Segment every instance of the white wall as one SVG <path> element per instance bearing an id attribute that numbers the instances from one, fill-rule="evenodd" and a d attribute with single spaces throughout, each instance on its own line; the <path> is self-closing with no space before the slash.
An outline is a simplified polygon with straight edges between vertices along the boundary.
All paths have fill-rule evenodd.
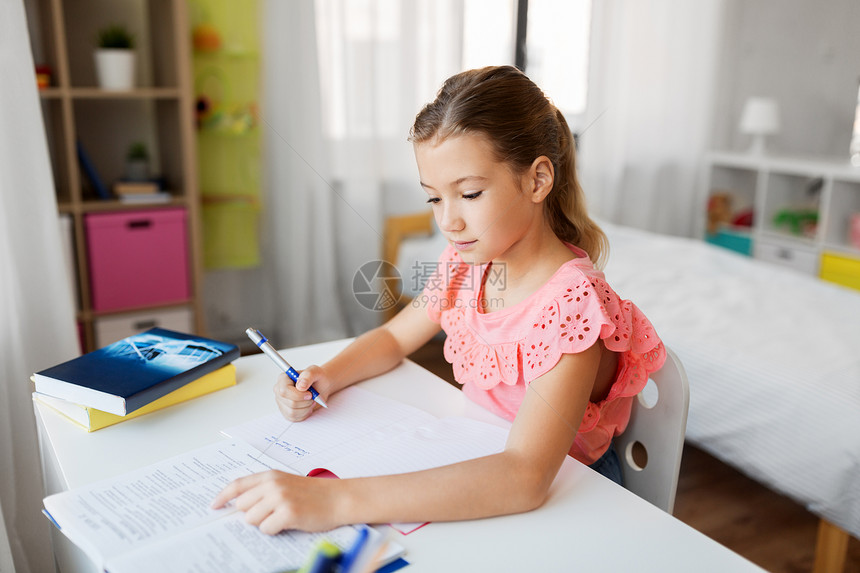
<path id="1" fill-rule="evenodd" d="M 713 126 L 713 146 L 718 149 L 744 150 L 749 144 L 749 137 L 738 133 L 737 126 L 746 97 L 759 95 L 775 97 L 781 104 L 782 132 L 768 140 L 768 149 L 776 153 L 847 157 L 860 77 L 860 3 L 856 0 L 729 0 L 722 43 Z"/>

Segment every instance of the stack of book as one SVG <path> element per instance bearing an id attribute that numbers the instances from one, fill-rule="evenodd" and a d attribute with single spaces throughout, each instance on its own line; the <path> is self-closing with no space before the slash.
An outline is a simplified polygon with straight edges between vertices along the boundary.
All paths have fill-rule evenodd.
<path id="1" fill-rule="evenodd" d="M 236 384 L 235 366 L 231 362 L 240 356 L 236 345 L 160 328 L 153 328 L 34 374 L 33 399 L 52 408 L 90 431 L 102 428 Z"/>
<path id="2" fill-rule="evenodd" d="M 113 185 L 113 191 L 120 201 L 124 203 L 150 203 L 169 202 L 171 198 L 170 193 L 161 190 L 157 182 L 151 181 L 119 181 Z"/>

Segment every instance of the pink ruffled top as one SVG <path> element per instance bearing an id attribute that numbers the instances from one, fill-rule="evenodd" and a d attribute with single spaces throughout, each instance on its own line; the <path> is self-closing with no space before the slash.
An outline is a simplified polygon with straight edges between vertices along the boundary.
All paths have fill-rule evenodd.
<path id="1" fill-rule="evenodd" d="M 665 360 L 665 350 L 651 323 L 631 301 L 621 299 L 606 282 L 603 273 L 596 270 L 585 252 L 571 245 L 567 245 L 577 257 L 560 266 L 548 282 L 522 302 L 507 308 L 485 313 L 478 309 L 485 272 L 487 281 L 501 279 L 491 265 L 466 264 L 452 246 L 447 247 L 440 257 L 438 265 L 415 304 L 426 304 L 429 318 L 440 323 L 447 335 L 444 350 L 445 359 L 453 365 L 454 375 L 469 398 L 508 420 L 513 420 L 526 393 L 528 384 L 553 368 L 563 354 L 581 352 L 602 338 L 606 348 L 620 354 L 616 378 L 605 399 L 596 403 L 589 403 L 569 454 L 585 464 L 594 463 L 608 448 L 613 437 L 623 432 L 629 420 L 633 397 L 644 387 L 650 373 L 660 368 Z"/>

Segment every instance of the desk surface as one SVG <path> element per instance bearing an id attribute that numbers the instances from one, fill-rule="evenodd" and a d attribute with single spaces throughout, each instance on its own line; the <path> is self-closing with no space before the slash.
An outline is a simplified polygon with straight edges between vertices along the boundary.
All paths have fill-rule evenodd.
<path id="1" fill-rule="evenodd" d="M 392 532 L 406 549 L 410 572 L 488 569 L 504 571 L 524 570 L 675 571 L 723 572 L 763 571 L 752 563 L 568 457 L 553 484 L 548 501 L 537 510 L 523 514 L 464 522 L 432 523 L 405 537 Z M 48 493 L 79 487 L 222 439 L 220 429 L 277 411 L 271 392 L 277 374 L 267 356 L 257 355 L 236 360 L 238 385 L 89 434 L 46 407 L 35 404 Z M 392 372 L 362 383 L 363 387 L 423 409 L 437 416 L 466 416 L 502 425 L 508 424 L 468 401 L 458 390 L 408 360 Z M 325 361 L 348 341 L 337 341 L 283 351 L 287 360 L 297 368 Z M 54 534 L 55 550 L 63 572 L 88 570 L 87 561 L 59 534 Z"/>

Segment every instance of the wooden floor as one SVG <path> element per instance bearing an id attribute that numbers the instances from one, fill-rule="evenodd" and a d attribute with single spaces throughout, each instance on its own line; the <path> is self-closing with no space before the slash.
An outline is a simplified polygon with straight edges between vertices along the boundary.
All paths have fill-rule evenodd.
<path id="1" fill-rule="evenodd" d="M 818 518 L 788 498 L 775 493 L 699 449 L 688 445 L 684 451 L 674 514 L 677 518 L 767 570 L 774 573 L 808 573 L 813 568 Z M 442 357 L 441 341 L 433 341 L 409 357 L 448 382 L 454 381 L 451 367 Z M 860 540 L 851 537 L 844 573 L 860 573 Z"/>

